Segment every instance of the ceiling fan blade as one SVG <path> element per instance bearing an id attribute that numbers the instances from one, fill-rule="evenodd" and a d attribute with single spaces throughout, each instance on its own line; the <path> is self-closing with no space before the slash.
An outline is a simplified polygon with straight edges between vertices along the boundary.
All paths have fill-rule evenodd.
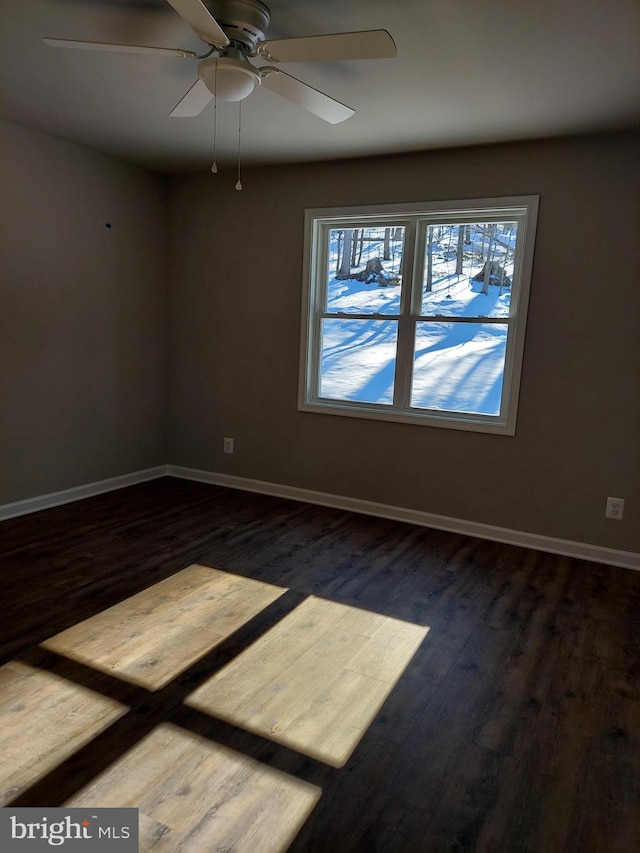
<path id="1" fill-rule="evenodd" d="M 392 58 L 398 54 L 394 40 L 386 30 L 372 30 L 362 32 L 342 33 L 308 37 L 268 40 L 257 44 L 254 54 L 275 62 L 299 62 L 332 60 L 330 61 L 369 59 Z"/>
<path id="2" fill-rule="evenodd" d="M 200 114 L 209 103 L 213 97 L 213 95 L 202 80 L 198 79 L 188 91 L 181 99 L 171 112 L 169 116 L 176 117 L 194 117 Z"/>
<path id="3" fill-rule="evenodd" d="M 343 104 L 297 79 L 276 68 L 260 68 L 262 82 L 264 86 L 279 95 L 302 107 L 313 114 L 332 124 L 336 124 L 345 120 L 355 114 L 355 110 Z"/>
<path id="4" fill-rule="evenodd" d="M 67 48 L 113 52 L 131 53 L 138 54 L 168 54 L 183 57 L 198 57 L 196 53 L 187 50 L 146 46 L 118 44 L 51 38 L 43 38 L 43 42 L 49 46 Z"/>
<path id="5" fill-rule="evenodd" d="M 229 45 L 229 39 L 201 0 L 166 0 L 174 9 L 189 25 L 201 39 L 210 44 L 222 47 Z"/>

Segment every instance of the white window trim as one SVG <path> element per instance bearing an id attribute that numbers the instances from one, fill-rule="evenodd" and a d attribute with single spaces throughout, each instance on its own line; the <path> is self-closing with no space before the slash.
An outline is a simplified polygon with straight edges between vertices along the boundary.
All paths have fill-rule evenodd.
<path id="1" fill-rule="evenodd" d="M 336 208 L 309 209 L 305 211 L 302 323 L 299 378 L 298 409 L 302 411 L 509 435 L 515 434 L 538 209 L 539 196 L 528 196 Z M 319 370 L 319 329 L 326 286 L 326 240 L 321 239 L 327 228 L 356 227 L 376 223 L 401 225 L 411 222 L 403 255 L 402 307 L 398 319 L 399 330 L 402 323 L 415 324 L 419 318 L 415 310 L 406 310 L 406 301 L 413 297 L 415 309 L 421 289 L 412 287 L 413 271 L 421 269 L 425 228 L 419 224 L 471 220 L 481 214 L 485 220 L 516 219 L 521 225 L 514 263 L 513 280 L 518 282 L 511 308 L 511 330 L 508 337 L 500 415 L 481 415 L 411 408 L 400 409 L 390 405 L 320 398 L 317 393 Z M 398 349 L 397 358 L 406 362 L 408 351 Z M 404 382 L 410 382 L 411 369 L 403 369 Z M 505 322 L 504 318 L 494 318 L 499 322 Z"/>

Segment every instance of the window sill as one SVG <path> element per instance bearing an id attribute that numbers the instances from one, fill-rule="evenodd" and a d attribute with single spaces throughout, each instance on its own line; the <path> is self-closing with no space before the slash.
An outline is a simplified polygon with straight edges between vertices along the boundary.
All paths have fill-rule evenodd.
<path id="1" fill-rule="evenodd" d="M 348 402 L 333 401 L 304 401 L 299 403 L 298 410 L 303 412 L 409 424 L 421 426 L 515 436 L 515 424 L 509 424 L 501 417 L 454 413 L 444 413 L 422 412 L 418 410 L 396 411 L 390 407 L 360 406 Z"/>

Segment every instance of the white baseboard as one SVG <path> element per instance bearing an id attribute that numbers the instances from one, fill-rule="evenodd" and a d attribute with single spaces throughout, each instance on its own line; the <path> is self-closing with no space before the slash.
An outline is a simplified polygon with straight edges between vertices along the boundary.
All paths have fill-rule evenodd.
<path id="1" fill-rule="evenodd" d="M 541 535 L 389 505 L 273 483 L 172 465 L 168 465 L 166 473 L 170 476 L 305 502 L 414 524 L 485 539 L 640 571 L 640 554 Z"/>
<path id="2" fill-rule="evenodd" d="M 11 518 L 64 504 L 151 480 L 167 475 L 167 466 L 163 465 L 143 470 L 44 495 L 7 504 L 0 505 L 0 520 Z"/>
<path id="3" fill-rule="evenodd" d="M 546 536 L 374 502 L 269 482 L 172 465 L 163 465 L 132 473 L 0 506 L 0 520 L 7 519 L 82 499 L 165 476 L 169 476 L 278 497 L 424 526 L 456 533 L 635 570 L 640 570 L 640 554 Z"/>

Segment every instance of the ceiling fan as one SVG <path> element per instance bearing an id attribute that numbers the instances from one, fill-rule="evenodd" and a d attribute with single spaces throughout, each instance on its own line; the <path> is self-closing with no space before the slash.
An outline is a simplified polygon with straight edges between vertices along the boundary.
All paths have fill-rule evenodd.
<path id="1" fill-rule="evenodd" d="M 333 125 L 353 116 L 354 110 L 272 65 L 256 66 L 251 60 L 277 63 L 392 58 L 397 54 L 395 43 L 386 30 L 374 30 L 285 39 L 267 39 L 265 34 L 270 22 L 270 10 L 259 0 L 207 0 L 206 4 L 200 0 L 167 0 L 174 9 L 210 48 L 202 55 L 188 50 L 49 38 L 42 39 L 46 44 L 56 47 L 150 54 L 164 54 L 198 59 L 198 79 L 169 114 L 175 117 L 198 116 L 214 97 L 227 101 L 241 101 L 262 85 Z"/>

